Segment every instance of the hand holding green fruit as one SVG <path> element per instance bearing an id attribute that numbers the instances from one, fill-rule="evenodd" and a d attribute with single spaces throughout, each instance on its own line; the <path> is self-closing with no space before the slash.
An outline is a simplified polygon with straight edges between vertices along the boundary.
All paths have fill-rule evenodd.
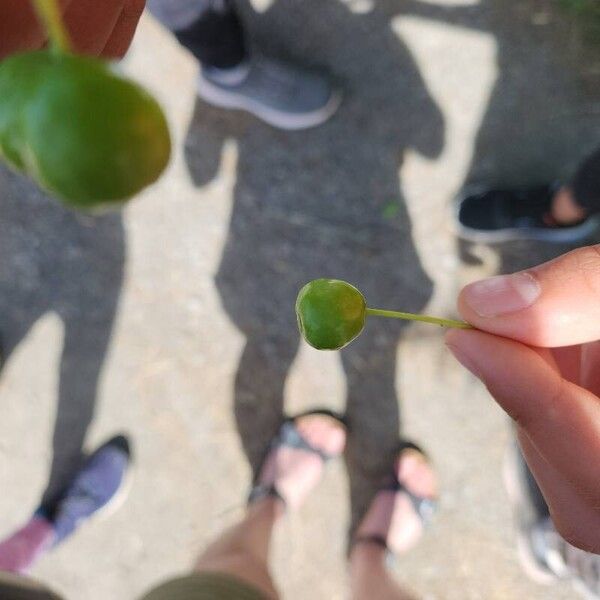
<path id="1" fill-rule="evenodd" d="M 98 59 L 71 54 L 67 35 L 61 24 L 55 0 L 37 0 L 36 4 L 47 25 L 54 44 L 54 49 L 14 55 L 0 63 L 0 154 L 16 168 L 28 174 L 42 186 L 73 206 L 89 208 L 108 202 L 123 201 L 155 181 L 165 168 L 170 156 L 170 138 L 166 120 L 158 103 L 138 85 L 112 72 L 108 64 Z"/>
<path id="2" fill-rule="evenodd" d="M 296 312 L 300 332 L 308 343 L 316 349 L 327 350 L 341 349 L 357 337 L 363 330 L 367 315 L 379 316 L 419 321 L 448 327 L 463 328 L 472 328 L 466 322 L 385 310 L 368 308 L 364 297 L 358 289 L 346 282 L 334 279 L 316 279 L 305 285 L 299 292 L 296 303 Z"/>

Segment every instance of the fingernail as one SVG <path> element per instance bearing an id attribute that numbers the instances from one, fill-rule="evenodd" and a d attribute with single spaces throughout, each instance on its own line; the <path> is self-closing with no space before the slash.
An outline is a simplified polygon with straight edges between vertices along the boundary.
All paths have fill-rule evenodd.
<path id="1" fill-rule="evenodd" d="M 511 313 L 524 309 L 532 305 L 541 293 L 541 287 L 535 278 L 528 273 L 523 272 L 515 274 L 493 277 L 468 285 L 463 292 L 463 297 L 466 302 L 480 317 L 494 317 Z"/>

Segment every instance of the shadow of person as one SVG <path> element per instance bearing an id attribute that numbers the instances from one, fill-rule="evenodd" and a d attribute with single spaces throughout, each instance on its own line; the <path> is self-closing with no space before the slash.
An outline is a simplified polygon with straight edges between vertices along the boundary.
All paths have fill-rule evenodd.
<path id="1" fill-rule="evenodd" d="M 508 187 L 568 180 L 581 160 L 600 142 L 600 125 L 597 112 L 591 109 L 597 103 L 600 86 L 600 71 L 591 72 L 593 54 L 600 67 L 600 53 L 575 42 L 573 29 L 566 14 L 550 2 L 540 11 L 540 2 L 507 3 L 500 0 L 488 0 L 485 5 L 490 31 L 497 40 L 499 74 L 488 108 L 477 137 L 473 161 L 466 181 L 467 185 L 484 182 L 488 185 Z M 499 272 L 508 273 L 547 261 L 581 244 L 546 244 L 527 241 L 494 245 L 499 257 Z M 469 253 L 469 245 L 463 243 L 460 250 L 463 256 Z"/>
<path id="2" fill-rule="evenodd" d="M 2 342 L 2 365 L 6 364 L 12 353 L 36 321 L 47 312 L 53 311 L 62 319 L 64 326 L 64 339 L 60 364 L 60 379 L 53 439 L 53 457 L 44 501 L 50 501 L 61 489 L 78 466 L 85 435 L 93 414 L 99 376 L 109 341 L 122 282 L 125 246 L 121 216 L 115 213 L 93 217 L 70 211 L 42 194 L 28 181 L 0 167 L 0 335 Z M 23 410 L 36 410 L 31 398 L 22 397 Z M 31 379 L 36 377 L 36 365 L 31 364 Z"/>
<path id="3" fill-rule="evenodd" d="M 345 101 L 336 116 L 322 127 L 291 133 L 278 131 L 243 113 L 228 113 L 197 102 L 186 140 L 186 159 L 195 184 L 206 185 L 216 174 L 224 139 L 235 139 L 239 154 L 235 195 L 228 235 L 216 281 L 225 310 L 246 339 L 235 382 L 235 417 L 249 461 L 256 471 L 267 444 L 282 419 L 284 383 L 300 341 L 293 309 L 299 287 L 315 277 L 343 278 L 362 290 L 370 304 L 386 304 L 418 313 L 429 299 L 433 286 L 422 268 L 411 239 L 411 225 L 400 190 L 399 171 L 405 150 L 411 148 L 431 158 L 440 154 L 443 144 L 443 119 L 423 82 L 409 51 L 392 31 L 386 12 L 378 7 L 366 14 L 354 14 L 338 0 L 279 0 L 260 16 L 244 7 L 248 31 L 273 55 L 285 52 L 304 62 L 315 55 L 344 81 Z M 395 388 L 397 344 L 403 325 L 373 318 L 362 336 L 340 354 L 347 381 L 347 416 L 351 432 L 347 454 L 351 485 L 354 523 L 362 512 L 381 474 L 388 469 L 399 438 L 399 407 Z"/>
<path id="4" fill-rule="evenodd" d="M 489 33 L 496 40 L 498 77 L 492 90 L 489 103 L 476 138 L 472 161 L 465 179 L 465 188 L 482 187 L 512 188 L 568 180 L 581 160 L 598 145 L 600 138 L 600 123 L 597 104 L 600 85 L 600 54 L 596 46 L 582 43 L 570 18 L 556 3 L 533 0 L 506 2 L 502 0 L 482 0 L 473 7 L 443 7 L 407 0 L 411 11 L 424 17 Z M 498 255 L 500 272 L 511 272 L 543 262 L 572 249 L 574 245 L 531 242 L 493 244 Z M 465 262 L 477 262 L 472 244 L 460 241 L 459 253 Z"/>

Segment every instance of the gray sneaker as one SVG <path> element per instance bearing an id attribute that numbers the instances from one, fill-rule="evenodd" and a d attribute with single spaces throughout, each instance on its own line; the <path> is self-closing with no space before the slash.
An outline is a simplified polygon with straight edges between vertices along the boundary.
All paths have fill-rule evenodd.
<path id="1" fill-rule="evenodd" d="M 547 562 L 557 577 L 570 581 L 575 589 L 587 600 L 600 600 L 600 556 L 577 548 L 565 541 L 556 531 L 549 518 L 538 530 L 538 536 L 543 539 L 547 549 Z"/>
<path id="2" fill-rule="evenodd" d="M 293 130 L 309 128 L 323 123 L 335 113 L 341 101 L 341 94 L 333 88 L 326 78 L 294 66 L 260 56 L 254 56 L 246 63 L 233 69 L 223 70 L 202 66 L 198 81 L 198 94 L 206 102 L 224 108 L 246 110 L 269 124 L 279 128 Z"/>
<path id="3" fill-rule="evenodd" d="M 566 542 L 556 530 L 550 517 L 549 511 L 541 492 L 528 468 L 515 440 L 514 439 L 505 457 L 504 472 L 505 483 L 515 516 L 518 530 L 518 548 L 520 561 L 527 574 L 536 582 L 547 585 L 559 579 L 568 581 L 588 600 L 600 600 L 600 556 L 579 549 Z"/>

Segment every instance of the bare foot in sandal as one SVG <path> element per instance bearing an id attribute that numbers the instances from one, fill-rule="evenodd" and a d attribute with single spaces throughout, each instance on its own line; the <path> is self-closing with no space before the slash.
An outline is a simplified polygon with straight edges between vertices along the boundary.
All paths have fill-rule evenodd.
<path id="1" fill-rule="evenodd" d="M 412 444 L 405 444 L 397 456 L 392 474 L 376 495 L 356 532 L 354 543 L 372 542 L 381 545 L 393 553 L 402 553 L 414 546 L 421 536 L 426 525 L 433 513 L 437 491 L 435 474 L 427 458 L 419 448 Z"/>
<path id="2" fill-rule="evenodd" d="M 350 558 L 350 568 L 353 597 L 357 600 L 412 600 L 413 596 L 401 588 L 389 572 L 386 565 L 386 557 L 390 552 L 397 553 L 405 552 L 414 546 L 420 538 L 425 527 L 434 510 L 437 490 L 434 472 L 425 455 L 414 444 L 406 443 L 399 451 L 391 474 L 374 498 L 354 537 Z"/>
<path id="3" fill-rule="evenodd" d="M 249 498 L 249 505 L 245 515 L 238 523 L 223 533 L 207 547 L 198 561 L 196 569 L 201 573 L 226 575 L 227 581 L 220 580 L 219 585 L 231 588 L 227 597 L 262 598 L 274 599 L 279 597 L 268 567 L 269 549 L 274 526 L 285 507 L 297 508 L 320 479 L 326 461 L 341 454 L 346 442 L 346 428 L 341 420 L 327 411 L 316 411 L 285 421 L 272 441 Z M 257 590 L 258 594 L 239 589 L 239 581 Z"/>
<path id="4" fill-rule="evenodd" d="M 324 411 L 317 411 L 286 420 L 273 440 L 251 493 L 249 501 L 251 503 L 268 496 L 273 496 L 282 500 L 284 505 L 293 509 L 297 509 L 321 478 L 325 462 L 331 458 L 339 456 L 343 451 L 346 440 L 346 428 L 339 418 Z"/>

